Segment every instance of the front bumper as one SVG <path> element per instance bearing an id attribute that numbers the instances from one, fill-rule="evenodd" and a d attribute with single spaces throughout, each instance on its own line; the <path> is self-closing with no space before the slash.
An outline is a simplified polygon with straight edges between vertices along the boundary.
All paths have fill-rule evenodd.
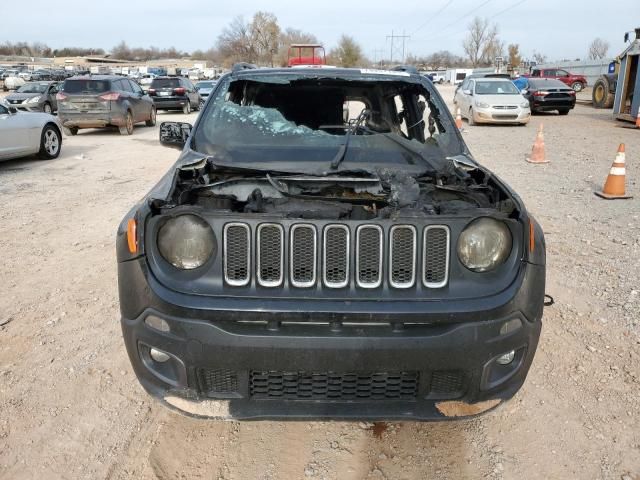
<path id="1" fill-rule="evenodd" d="M 99 128 L 109 126 L 111 125 L 119 127 L 127 125 L 125 115 L 117 112 L 111 111 L 91 113 L 78 113 L 58 110 L 58 114 L 63 127 L 70 128 L 70 127 L 87 128 Z"/>
<path id="2" fill-rule="evenodd" d="M 476 123 L 516 123 L 525 124 L 529 122 L 531 116 L 531 112 L 529 108 L 523 108 L 519 107 L 515 109 L 497 109 L 492 107 L 484 108 L 474 107 L 474 119 Z"/>
<path id="3" fill-rule="evenodd" d="M 545 270 L 542 266 L 523 264 L 522 273 L 512 287 L 491 299 L 465 305 L 461 301 L 457 313 L 445 302 L 417 302 L 413 313 L 425 321 L 408 323 L 403 313 L 376 315 L 377 302 L 367 302 L 361 309 L 372 309 L 367 315 L 323 313 L 319 301 L 297 302 L 279 310 L 268 307 L 266 301 L 227 299 L 197 299 L 189 306 L 191 296 L 176 293 L 161 286 L 150 274 L 143 258 L 119 263 L 119 282 L 124 340 L 134 371 L 146 391 L 170 407 L 185 413 L 201 417 L 252 419 L 278 418 L 303 419 L 317 418 L 387 420 L 443 420 L 474 415 L 488 410 L 513 396 L 523 384 L 534 356 L 540 334 Z M 171 331 L 160 331 L 144 322 L 149 316 L 163 319 Z M 169 360 L 161 364 L 150 357 L 150 347 L 168 355 Z M 496 358 L 515 350 L 515 358 L 508 366 L 498 365 Z M 508 321 L 520 327 L 501 334 Z"/>

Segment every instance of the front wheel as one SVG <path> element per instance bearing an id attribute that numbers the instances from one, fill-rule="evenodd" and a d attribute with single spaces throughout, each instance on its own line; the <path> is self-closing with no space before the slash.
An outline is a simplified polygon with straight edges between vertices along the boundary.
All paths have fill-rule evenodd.
<path id="1" fill-rule="evenodd" d="M 191 105 L 189 99 L 184 106 L 183 104 L 183 114 L 190 114 L 191 112 Z"/>
<path id="2" fill-rule="evenodd" d="M 574 82 L 571 86 L 571 87 L 575 92 L 579 92 L 583 90 L 584 89 L 584 85 L 580 82 Z"/>
<path id="3" fill-rule="evenodd" d="M 472 108 L 469 109 L 468 124 L 471 126 L 475 126 L 476 124 L 476 122 L 474 118 L 474 113 Z"/>
<path id="4" fill-rule="evenodd" d="M 559 109 L 558 111 L 560 115 L 567 115 L 569 113 L 570 109 Z"/>
<path id="5" fill-rule="evenodd" d="M 43 130 L 41 136 L 40 149 L 37 156 L 42 159 L 54 159 L 58 157 L 60 153 L 62 142 L 62 135 L 56 127 L 52 125 L 46 125 Z"/>
<path id="6" fill-rule="evenodd" d="M 151 127 L 155 126 L 156 124 L 156 118 L 157 112 L 156 114 L 156 109 L 152 107 L 149 120 L 148 120 L 145 122 L 146 126 Z"/>
<path id="7" fill-rule="evenodd" d="M 133 132 L 133 118 L 131 114 L 132 113 L 128 111 L 126 115 L 125 121 L 125 125 L 120 127 L 119 128 L 120 134 L 123 135 L 131 135 Z"/>
<path id="8" fill-rule="evenodd" d="M 45 103 L 43 107 L 43 112 L 48 114 L 52 114 L 52 110 L 53 111 L 51 106 L 49 103 Z"/>
<path id="9" fill-rule="evenodd" d="M 79 128 L 77 127 L 63 127 L 63 129 L 66 135 L 70 136 L 74 136 L 77 135 Z"/>

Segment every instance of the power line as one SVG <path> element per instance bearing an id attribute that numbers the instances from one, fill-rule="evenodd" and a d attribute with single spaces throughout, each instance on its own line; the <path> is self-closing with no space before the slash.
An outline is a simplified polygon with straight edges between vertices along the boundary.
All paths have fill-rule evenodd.
<path id="1" fill-rule="evenodd" d="M 413 31 L 411 35 L 413 35 L 426 26 L 432 21 L 450 5 L 454 0 L 449 0 L 444 6 L 437 11 L 425 22 Z"/>
<path id="2" fill-rule="evenodd" d="M 490 17 L 490 19 L 492 19 L 526 2 L 528 0 L 521 0 L 516 3 L 512 5 L 497 13 Z"/>
<path id="3" fill-rule="evenodd" d="M 402 39 L 401 54 L 403 63 L 405 59 L 405 45 L 406 39 L 410 38 L 410 36 L 403 33 L 403 35 L 395 35 L 393 29 L 391 35 L 386 38 L 391 40 L 390 55 L 390 63 L 393 63 L 393 56 L 395 51 L 397 53 L 400 47 L 396 47 L 394 50 L 394 39 Z"/>
<path id="4" fill-rule="evenodd" d="M 486 5 L 493 0 L 486 0 L 481 4 L 474 9 L 473 9 L 458 19 L 450 24 L 442 28 L 445 29 L 457 24 Z"/>

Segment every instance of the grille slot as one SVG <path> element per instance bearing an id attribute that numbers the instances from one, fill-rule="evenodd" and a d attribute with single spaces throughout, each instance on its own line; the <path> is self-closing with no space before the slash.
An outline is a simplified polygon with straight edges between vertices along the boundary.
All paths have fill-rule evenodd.
<path id="1" fill-rule="evenodd" d="M 431 288 L 439 288 L 445 286 L 448 280 L 449 250 L 450 236 L 449 229 L 444 226 L 429 226 L 424 229 L 423 248 L 423 282 L 426 287 Z"/>
<path id="2" fill-rule="evenodd" d="M 459 398 L 464 394 L 465 388 L 465 380 L 463 372 L 455 370 L 456 371 L 434 371 L 432 374 L 429 392 L 429 398 Z"/>
<path id="3" fill-rule="evenodd" d="M 373 225 L 360 226 L 357 231 L 356 256 L 356 279 L 358 286 L 365 288 L 375 288 L 381 285 L 382 279 L 383 234 L 381 227 Z"/>
<path id="4" fill-rule="evenodd" d="M 248 284 L 250 280 L 250 230 L 248 225 L 239 223 L 230 223 L 225 225 L 224 230 L 224 270 L 225 280 L 229 285 L 238 286 L 243 286 Z"/>
<path id="5" fill-rule="evenodd" d="M 325 285 L 330 288 L 342 288 L 348 285 L 349 277 L 349 256 L 350 250 L 349 229 L 343 225 L 330 225 L 325 228 L 324 232 L 323 273 Z"/>
<path id="6" fill-rule="evenodd" d="M 390 284 L 396 288 L 409 288 L 413 286 L 415 282 L 416 256 L 416 229 L 412 226 L 395 226 L 391 228 L 390 237 L 389 274 Z"/>
<path id="7" fill-rule="evenodd" d="M 235 393 L 238 389 L 238 383 L 237 374 L 235 371 L 226 369 L 211 369 L 199 368 L 196 373 L 200 390 L 206 394 Z"/>
<path id="8" fill-rule="evenodd" d="M 250 371 L 250 393 L 253 398 L 272 399 L 315 400 L 375 400 L 414 399 L 417 395 L 419 380 L 419 372 L 350 372 L 346 373 L 330 372 L 308 372 Z"/>
<path id="9" fill-rule="evenodd" d="M 297 224 L 291 227 L 290 253 L 291 257 L 290 262 L 290 270 L 291 284 L 296 287 L 310 287 L 316 284 L 317 254 L 317 239 L 315 227 L 311 225 Z"/>
<path id="10" fill-rule="evenodd" d="M 278 286 L 282 283 L 283 279 L 284 247 L 284 235 L 282 226 L 277 224 L 262 224 L 258 227 L 257 232 L 258 239 L 257 244 L 257 279 L 259 284 L 266 287 L 274 287 Z"/>

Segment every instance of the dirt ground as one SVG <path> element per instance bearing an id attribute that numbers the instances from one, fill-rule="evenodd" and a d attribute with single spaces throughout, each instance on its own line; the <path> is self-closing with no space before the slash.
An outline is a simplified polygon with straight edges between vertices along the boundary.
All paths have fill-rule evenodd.
<path id="1" fill-rule="evenodd" d="M 640 131 L 623 128 L 611 119 L 611 112 L 580 105 L 565 118 L 552 114 L 535 116 L 528 127 L 488 126 L 467 127 L 463 135 L 475 157 L 514 187 L 545 229 L 548 252 L 548 292 L 557 303 L 545 310 L 542 339 L 526 384 L 512 400 L 491 413 L 473 420 L 443 423 L 251 422 L 242 423 L 194 420 L 180 416 L 153 402 L 137 383 L 126 355 L 119 326 L 114 239 L 117 225 L 129 208 L 164 174 L 179 154 L 157 144 L 157 128 L 137 127 L 132 137 L 122 137 L 115 131 L 82 131 L 76 138 L 65 137 L 62 155 L 55 161 L 20 160 L 0 163 L 0 252 L 0 432 L 0 479 L 303 479 L 597 479 L 640 480 Z M 627 188 L 636 198 L 624 201 L 603 201 L 592 193 L 602 185 L 620 142 L 627 144 Z M 532 165 L 523 161 L 543 121 L 549 165 Z M 182 114 L 162 114 L 158 120 L 185 120 Z M 444 86 L 441 90 L 450 101 L 454 89 Z"/>

